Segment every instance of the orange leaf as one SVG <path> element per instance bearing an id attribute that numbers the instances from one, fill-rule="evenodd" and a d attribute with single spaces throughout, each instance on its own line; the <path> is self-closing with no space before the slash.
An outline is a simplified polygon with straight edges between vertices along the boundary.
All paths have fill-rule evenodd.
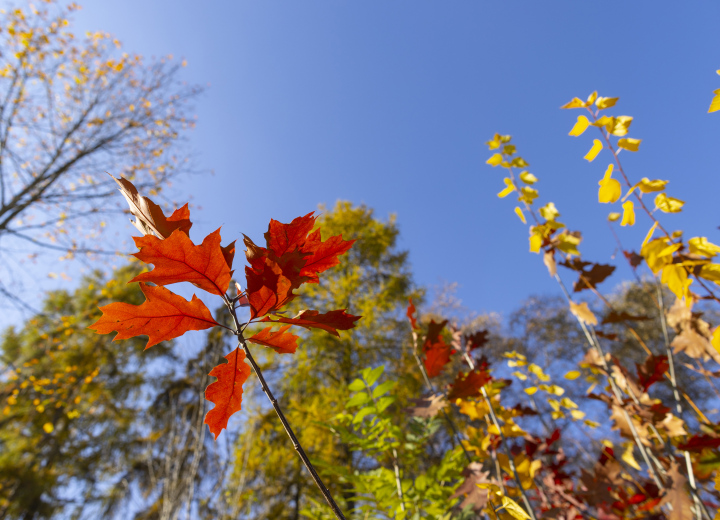
<path id="1" fill-rule="evenodd" d="M 140 251 L 132 255 L 144 262 L 152 264 L 156 267 L 152 271 L 140 274 L 131 280 L 152 282 L 158 285 L 166 285 L 185 281 L 190 282 L 200 288 L 213 294 L 224 295 L 227 291 L 231 277 L 230 270 L 220 244 L 220 228 L 207 236 L 201 245 L 197 246 L 184 233 L 177 231 L 172 233 L 168 239 L 161 240 L 151 235 L 147 235 L 143 237 L 133 237 Z"/>
<path id="2" fill-rule="evenodd" d="M 334 236 L 323 242 L 321 240 L 321 234 L 319 230 L 315 230 L 307 239 L 303 244 L 301 250 L 304 253 L 311 253 L 305 260 L 305 263 L 299 274 L 309 278 L 308 282 L 313 283 L 318 283 L 319 281 L 317 274 L 321 273 L 334 266 L 339 264 L 338 256 L 347 252 L 352 246 L 355 240 L 346 241 L 342 239 L 342 235 Z"/>
<path id="3" fill-rule="evenodd" d="M 190 330 L 203 330 L 219 324 L 213 319 L 210 312 L 201 300 L 194 295 L 190 302 L 163 287 L 158 287 L 140 283 L 140 287 L 146 298 L 145 302 L 138 306 L 117 302 L 99 308 L 104 313 L 100 319 L 88 328 L 100 334 L 107 334 L 113 331 L 119 332 L 112 341 L 144 335 L 150 337 L 145 349 L 164 341 L 178 337 Z"/>
<path id="4" fill-rule="evenodd" d="M 268 230 L 265 234 L 268 249 L 272 250 L 280 258 L 284 253 L 292 252 L 300 248 L 305 241 L 308 234 L 314 227 L 316 217 L 313 216 L 314 211 L 302 217 L 297 217 L 289 224 L 285 224 L 271 219 Z"/>
<path id="5" fill-rule="evenodd" d="M 451 401 L 460 398 L 465 398 L 479 395 L 481 388 L 487 383 L 493 379 L 486 369 L 486 365 L 480 366 L 466 374 L 460 371 L 451 387 L 447 398 Z"/>
<path id="6" fill-rule="evenodd" d="M 426 370 L 429 377 L 435 377 L 440 374 L 443 368 L 450 360 L 450 356 L 453 352 L 450 346 L 446 344 L 440 334 L 447 323 L 447 320 L 437 323 L 432 319 L 428 326 L 428 332 L 423 346 L 423 350 L 425 354 L 425 359 L 424 361 Z"/>
<path id="7" fill-rule="evenodd" d="M 343 310 L 336 310 L 321 314 L 317 311 L 313 310 L 302 310 L 298 315 L 293 318 L 288 318 L 280 316 L 273 320 L 268 317 L 264 318 L 260 321 L 274 323 L 284 323 L 292 325 L 296 325 L 310 329 L 317 328 L 325 330 L 338 337 L 338 330 L 349 330 L 355 326 L 355 322 L 361 318 L 360 316 L 355 316 L 348 314 Z"/>
<path id="8" fill-rule="evenodd" d="M 210 384 L 205 391 L 205 398 L 216 406 L 207 413 L 204 422 L 217 439 L 222 430 L 227 428 L 227 424 L 230 417 L 241 408 L 243 390 L 242 386 L 249 376 L 251 371 L 250 366 L 245 363 L 245 351 L 238 348 L 224 357 L 229 361 L 213 368 L 209 375 L 218 379 Z"/>
<path id="9" fill-rule="evenodd" d="M 297 343 L 298 337 L 292 334 L 286 332 L 292 325 L 286 325 L 272 333 L 272 327 L 268 327 L 251 337 L 246 339 L 247 341 L 266 346 L 271 348 L 279 353 L 294 353 L 297 348 Z"/>
<path id="10" fill-rule="evenodd" d="M 120 186 L 119 190 L 127 201 L 131 212 L 136 218 L 134 224 L 143 235 L 154 234 L 161 238 L 168 238 L 174 230 L 179 230 L 187 235 L 192 225 L 188 205 L 187 203 L 181 208 L 175 210 L 171 217 L 166 218 L 161 208 L 148 198 L 140 195 L 132 183 L 122 177 L 118 179 L 110 175 Z"/>

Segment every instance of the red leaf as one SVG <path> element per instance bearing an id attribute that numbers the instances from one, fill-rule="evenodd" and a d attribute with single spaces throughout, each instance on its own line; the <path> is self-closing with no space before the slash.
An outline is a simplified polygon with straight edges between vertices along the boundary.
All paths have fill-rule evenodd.
<path id="1" fill-rule="evenodd" d="M 220 244 L 220 228 L 207 236 L 201 245 L 197 246 L 183 233 L 179 231 L 174 232 L 166 240 L 161 240 L 154 236 L 134 237 L 135 242 L 141 251 L 133 255 L 143 262 L 152 264 L 156 267 L 152 271 L 140 274 L 130 281 L 148 281 L 162 286 L 185 281 L 190 282 L 200 288 L 213 294 L 224 295 L 227 291 L 231 277 L 230 271 Z"/>
<path id="2" fill-rule="evenodd" d="M 268 230 L 265 234 L 268 249 L 272 250 L 276 256 L 280 257 L 284 254 L 299 249 L 314 226 L 316 217 L 313 216 L 314 211 L 302 217 L 296 217 L 289 225 L 271 219 Z"/>
<path id="3" fill-rule="evenodd" d="M 236 246 L 235 248 L 236 240 L 225 246 L 221 246 L 222 253 L 228 267 L 231 271 L 232 275 L 232 268 L 234 257 L 236 250 Z"/>
<path id="4" fill-rule="evenodd" d="M 480 394 L 480 390 L 485 384 L 489 382 L 492 378 L 486 369 L 479 367 L 467 373 L 459 372 L 448 394 L 448 400 L 451 401 L 460 398 L 474 397 Z"/>
<path id="5" fill-rule="evenodd" d="M 418 328 L 416 319 L 414 316 L 416 312 L 416 309 L 413 303 L 412 298 L 409 298 L 409 304 L 407 310 L 407 316 L 409 319 L 411 323 L 412 328 L 414 329 Z"/>
<path id="6" fill-rule="evenodd" d="M 119 332 L 112 341 L 144 335 L 150 337 L 145 349 L 164 341 L 178 337 L 190 330 L 203 330 L 218 325 L 202 301 L 194 295 L 190 302 L 163 287 L 155 287 L 140 282 L 140 287 L 146 298 L 145 302 L 138 306 L 117 302 L 99 308 L 104 313 L 100 319 L 88 328 L 100 334 L 107 334 L 113 331 Z"/>
<path id="7" fill-rule="evenodd" d="M 668 369 L 669 365 L 667 356 L 663 355 L 658 356 L 650 355 L 646 359 L 643 365 L 636 364 L 638 377 L 638 380 L 644 391 L 646 392 L 651 385 L 662 380 L 665 373 Z"/>
<path id="8" fill-rule="evenodd" d="M 706 434 L 695 435 L 690 438 L 687 443 L 682 443 L 678 445 L 678 449 L 680 450 L 692 452 L 699 452 L 706 448 L 716 448 L 720 447 L 720 438 L 712 437 Z"/>
<path id="9" fill-rule="evenodd" d="M 440 334 L 447 323 L 447 320 L 437 323 L 432 319 L 428 326 L 428 330 L 423 347 L 425 358 L 424 362 L 428 377 L 435 377 L 441 373 L 443 367 L 450 361 L 451 347 L 445 343 Z"/>
<path id="10" fill-rule="evenodd" d="M 236 349 L 224 357 L 229 361 L 214 367 L 208 376 L 216 377 L 217 381 L 210 384 L 205 391 L 205 398 L 209 401 L 214 403 L 215 407 L 207 412 L 204 423 L 208 425 L 216 440 L 223 429 L 227 428 L 228 418 L 241 409 L 242 396 L 243 392 L 242 386 L 249 376 L 251 371 L 250 366 L 245 363 L 245 352 L 239 348 Z"/>
<path id="11" fill-rule="evenodd" d="M 298 337 L 292 334 L 286 332 L 292 325 L 286 325 L 272 333 L 272 327 L 268 327 L 246 340 L 248 341 L 269 347 L 279 353 L 294 353 L 297 348 L 297 343 Z"/>
<path id="12" fill-rule="evenodd" d="M 352 246 L 355 240 L 346 241 L 342 239 L 342 235 L 331 237 L 322 243 L 320 230 L 315 230 L 302 245 L 301 251 L 310 255 L 305 259 L 305 263 L 300 272 L 300 276 L 307 277 L 309 283 L 318 283 L 319 281 L 317 274 L 321 273 L 334 266 L 339 264 L 339 255 L 346 253 Z"/>
<path id="13" fill-rule="evenodd" d="M 361 316 L 354 316 L 349 314 L 343 309 L 320 314 L 317 310 L 302 310 L 298 315 L 293 318 L 288 318 L 280 316 L 273 320 L 269 317 L 265 317 L 260 321 L 274 323 L 284 323 L 304 327 L 309 329 L 316 328 L 325 330 L 338 337 L 338 330 L 349 330 L 355 326 L 355 322 L 361 318 Z"/>
<path id="14" fill-rule="evenodd" d="M 181 208 L 175 210 L 171 217 L 166 218 L 161 208 L 148 198 L 140 195 L 132 183 L 122 177 L 118 179 L 110 175 L 120 186 L 119 190 L 127 201 L 131 212 L 136 218 L 134 224 L 143 235 L 155 233 L 159 238 L 168 238 L 174 230 L 179 230 L 187 235 L 192 225 L 189 219 L 190 215 L 187 203 Z"/>

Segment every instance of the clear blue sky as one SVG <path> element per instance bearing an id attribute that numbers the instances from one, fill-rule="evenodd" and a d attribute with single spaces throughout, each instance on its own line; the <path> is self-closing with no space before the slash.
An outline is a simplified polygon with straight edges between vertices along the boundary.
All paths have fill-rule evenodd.
<path id="1" fill-rule="evenodd" d="M 85 0 L 75 18 L 74 31 L 105 30 L 116 35 L 128 50 L 148 56 L 172 54 L 189 60 L 184 75 L 189 82 L 211 85 L 197 104 L 198 126 L 189 139 L 200 166 L 216 172 L 210 180 L 193 179 L 177 188 L 204 209 L 195 212 L 195 239 L 223 224 L 223 237 L 236 238 L 242 232 L 259 239 L 270 218 L 286 221 L 341 198 L 369 205 L 381 216 L 397 213 L 403 248 L 408 249 L 417 282 L 430 286 L 443 280 L 460 282 L 459 296 L 472 310 L 507 312 L 530 293 L 558 293 L 539 257 L 528 253 L 527 230 L 512 213 L 513 201 L 495 197 L 502 187 L 502 172 L 484 164 L 489 154 L 483 143 L 495 132 L 509 133 L 540 180 L 541 202 L 554 201 L 571 229 L 584 230 L 583 252 L 586 259 L 607 262 L 616 246 L 604 220 L 610 208 L 597 203 L 597 183 L 610 159 L 602 154 L 592 165 L 581 159 L 591 145 L 590 138 L 567 136 L 578 112 L 557 109 L 574 96 L 586 96 L 596 88 L 604 96 L 620 96 L 618 112 L 636 117 L 629 136 L 643 139 L 640 153 L 624 155 L 625 164 L 633 180 L 643 177 L 670 179 L 668 194 L 688 201 L 684 214 L 664 217 L 667 226 L 720 243 L 717 152 L 720 114 L 706 114 L 714 89 L 720 88 L 719 2 L 547 2 L 315 0 L 287 1 Z M 650 224 L 641 215 L 635 228 L 620 233 L 627 247 L 637 248 Z M 630 275 L 623 267 L 606 287 Z"/>

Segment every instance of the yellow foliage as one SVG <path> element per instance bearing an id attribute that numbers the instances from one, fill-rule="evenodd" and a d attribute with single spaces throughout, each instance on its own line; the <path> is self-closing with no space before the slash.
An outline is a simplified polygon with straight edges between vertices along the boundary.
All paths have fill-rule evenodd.
<path id="1" fill-rule="evenodd" d="M 603 148 L 601 141 L 594 138 L 593 145 L 584 158 L 590 162 L 592 162 Z"/>
<path id="2" fill-rule="evenodd" d="M 622 204 L 623 210 L 623 215 L 621 223 L 621 226 L 625 226 L 629 225 L 630 226 L 634 225 L 635 221 L 635 217 L 634 206 L 633 201 L 627 201 Z"/>

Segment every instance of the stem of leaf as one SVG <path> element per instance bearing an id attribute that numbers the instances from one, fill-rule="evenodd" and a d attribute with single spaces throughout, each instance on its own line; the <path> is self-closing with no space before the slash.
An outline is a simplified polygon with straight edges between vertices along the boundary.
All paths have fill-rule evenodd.
<path id="1" fill-rule="evenodd" d="M 274 409 L 294 447 L 328 504 L 337 518 L 341 520 L 346 520 L 342 512 L 325 485 L 309 459 L 286 418 L 277 400 L 272 393 L 264 377 L 260 368 L 255 361 L 241 332 L 244 328 L 241 327 L 234 308 L 231 302 L 224 295 L 223 299 L 231 314 L 237 330 L 239 344 L 243 349 L 247 358 L 256 374 L 263 390 L 271 403 Z"/>

